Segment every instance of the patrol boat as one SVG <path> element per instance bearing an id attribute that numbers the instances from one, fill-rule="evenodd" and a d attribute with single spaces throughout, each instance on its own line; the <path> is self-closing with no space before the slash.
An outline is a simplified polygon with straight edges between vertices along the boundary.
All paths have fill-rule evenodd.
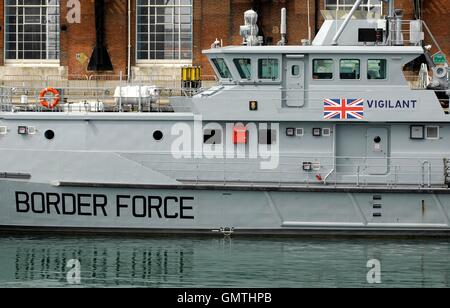
<path id="1" fill-rule="evenodd" d="M 205 52 L 218 78 L 218 85 L 200 91 L 193 96 L 166 97 L 160 89 L 138 90 L 132 100 L 120 87 L 112 101 L 97 97 L 82 103 L 71 100 L 69 93 L 75 89 L 46 89 L 39 96 L 31 90 L 2 88 L 0 124 L 0 225 L 1 229 L 68 232 L 167 233 L 282 234 L 339 233 L 362 234 L 447 234 L 450 230 L 450 159 L 449 70 L 448 63 L 425 23 L 420 20 L 406 21 L 390 0 L 387 16 L 358 10 L 362 1 L 358 0 L 349 12 L 324 11 L 325 21 L 314 41 L 305 40 L 299 45 L 286 45 L 286 10 L 282 12 L 282 38 L 277 46 L 262 46 L 257 27 L 257 14 L 252 10 L 245 12 L 245 25 L 241 27 L 242 46 L 222 46 L 219 39 Z M 50 102 L 47 91 L 57 93 Z"/>

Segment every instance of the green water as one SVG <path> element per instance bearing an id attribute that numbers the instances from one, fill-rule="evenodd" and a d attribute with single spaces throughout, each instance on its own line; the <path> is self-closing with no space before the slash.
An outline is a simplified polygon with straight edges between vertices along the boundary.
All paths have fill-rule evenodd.
<path id="1" fill-rule="evenodd" d="M 272 287 L 450 287 L 450 241 L 444 240 L 330 239 L 264 238 L 253 239 L 247 238 L 158 238 L 50 237 L 13 237 L 4 235 L 0 240 L 0 287 L 71 287 L 67 279 L 67 262 L 71 259 L 79 259 L 81 284 L 77 287 L 257 287 L 261 288 Z M 381 264 L 381 284 L 372 285 L 367 282 L 367 261 L 377 259 Z"/>

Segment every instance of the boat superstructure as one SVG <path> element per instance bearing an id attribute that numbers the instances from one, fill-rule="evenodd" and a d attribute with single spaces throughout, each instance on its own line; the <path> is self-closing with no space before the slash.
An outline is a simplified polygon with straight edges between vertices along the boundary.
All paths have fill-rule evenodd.
<path id="1" fill-rule="evenodd" d="M 241 32 L 244 38 L 242 46 L 222 46 L 218 39 L 205 53 L 218 77 L 218 84 L 190 96 L 169 96 L 175 92 L 149 85 L 119 85 L 114 94 L 107 91 L 58 87 L 61 103 L 52 109 L 44 107 L 37 90 L 2 87 L 0 125 L 0 227 L 7 229 L 50 229 L 92 231 L 206 233 L 213 232 L 254 234 L 321 232 L 379 233 L 416 232 L 447 233 L 450 229 L 450 162 L 449 67 L 444 55 L 423 20 L 403 20 L 402 11 L 390 8 L 386 16 L 358 11 L 360 0 L 346 14 L 324 11 L 325 22 L 314 41 L 304 40 L 301 45 L 286 45 L 285 20 L 281 27 L 282 36 L 278 46 L 263 46 L 256 24 L 257 14 L 248 10 Z"/>

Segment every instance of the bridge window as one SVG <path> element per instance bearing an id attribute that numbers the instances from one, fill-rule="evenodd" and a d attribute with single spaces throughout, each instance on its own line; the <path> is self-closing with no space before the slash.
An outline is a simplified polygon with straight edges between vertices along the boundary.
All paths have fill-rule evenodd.
<path id="1" fill-rule="evenodd" d="M 264 79 L 277 80 L 279 77 L 279 60 L 277 59 L 260 59 L 258 62 L 258 78 L 260 79 Z"/>
<path id="2" fill-rule="evenodd" d="M 328 79 L 333 79 L 334 67 L 333 69 L 334 63 L 335 62 L 331 59 L 314 59 L 313 62 L 313 79 L 319 80 Z"/>
<path id="3" fill-rule="evenodd" d="M 383 59 L 369 59 L 368 61 L 368 65 L 367 78 L 370 80 L 381 80 L 386 79 L 387 75 L 387 61 Z"/>
<path id="4" fill-rule="evenodd" d="M 350 79 L 354 80 L 355 79 L 360 79 L 360 60 L 354 59 L 344 59 L 340 61 L 340 78 L 343 79 L 349 80 Z"/>
<path id="5" fill-rule="evenodd" d="M 241 78 L 244 79 L 251 79 L 252 75 L 252 72 L 251 59 L 234 59 L 234 62 Z"/>
<path id="6" fill-rule="evenodd" d="M 220 77 L 226 79 L 231 79 L 232 77 L 231 73 L 226 63 L 223 58 L 215 58 L 217 59 L 212 59 L 212 61 L 214 64 L 216 68 L 219 73 Z"/>

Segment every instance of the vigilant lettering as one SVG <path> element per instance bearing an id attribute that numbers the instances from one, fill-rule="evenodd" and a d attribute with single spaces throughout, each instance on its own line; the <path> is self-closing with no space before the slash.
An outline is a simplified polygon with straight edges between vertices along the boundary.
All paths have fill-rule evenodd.
<path id="1" fill-rule="evenodd" d="M 16 213 L 30 213 L 42 215 L 88 216 L 97 217 L 107 217 L 113 215 L 117 217 L 130 217 L 145 219 L 143 218 L 190 220 L 194 219 L 193 197 L 181 197 L 169 196 L 165 197 L 157 196 L 142 196 L 120 195 L 116 196 L 114 201 L 110 204 L 107 196 L 102 194 L 78 194 L 62 193 L 64 194 L 35 192 L 31 193 L 25 192 L 15 192 Z"/>
<path id="2" fill-rule="evenodd" d="M 417 100 L 396 100 L 398 101 L 392 100 L 367 100 L 367 105 L 369 109 L 397 109 L 401 110 L 408 109 L 416 109 L 417 104 Z"/>

